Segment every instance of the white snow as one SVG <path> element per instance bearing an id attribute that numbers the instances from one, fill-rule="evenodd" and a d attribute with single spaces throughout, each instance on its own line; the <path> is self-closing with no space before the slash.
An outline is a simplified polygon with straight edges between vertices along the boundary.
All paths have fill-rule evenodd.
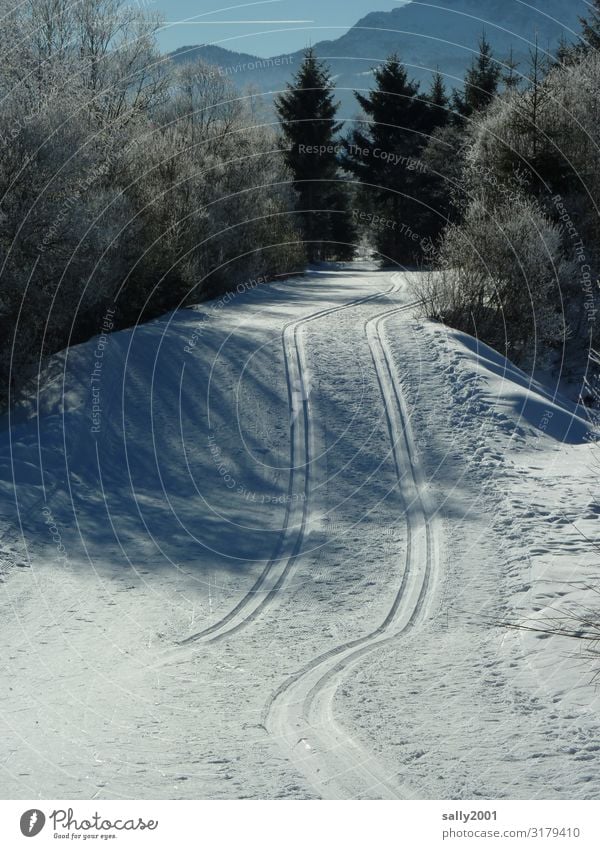
<path id="1" fill-rule="evenodd" d="M 558 618 L 595 605 L 597 584 L 595 450 L 582 412 L 470 337 L 417 319 L 410 292 L 410 275 L 390 274 L 357 264 L 264 286 L 189 310 L 73 348 L 52 359 L 44 388 L 19 407 L 0 431 L 0 614 L 3 624 L 0 760 L 4 798 L 597 798 L 600 791 L 598 697 L 593 678 L 597 667 L 575 640 L 539 633 Z M 538 631 L 513 630 L 505 623 L 525 623 Z"/>

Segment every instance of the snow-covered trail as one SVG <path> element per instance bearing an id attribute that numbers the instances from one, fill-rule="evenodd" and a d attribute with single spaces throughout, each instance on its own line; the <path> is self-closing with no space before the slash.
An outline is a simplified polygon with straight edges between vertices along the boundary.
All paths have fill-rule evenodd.
<path id="1" fill-rule="evenodd" d="M 321 795 L 327 798 L 404 798 L 414 796 L 409 787 L 396 785 L 370 754 L 339 725 L 334 716 L 332 705 L 336 690 L 355 663 L 418 622 L 426 606 L 431 586 L 438 568 L 437 555 L 439 530 L 434 507 L 424 489 L 422 472 L 416 454 L 399 382 L 382 330 L 386 318 L 414 307 L 410 304 L 389 309 L 367 320 L 363 327 L 370 347 L 388 428 L 391 454 L 403 502 L 407 531 L 405 552 L 398 552 L 397 590 L 389 611 L 381 624 L 371 633 L 346 642 L 317 657 L 280 686 L 268 702 L 264 714 L 264 724 L 287 748 L 295 761 Z"/>
<path id="2" fill-rule="evenodd" d="M 579 582 L 592 582 L 596 562 L 584 545 L 600 512 L 592 506 L 593 468 L 585 426 L 576 409 L 470 338 L 417 320 L 406 276 L 359 266 L 321 271 L 248 291 L 71 349 L 53 360 L 48 386 L 0 432 L 0 619 L 2 623 L 0 772 L 5 798 L 355 798 L 592 797 L 599 792 L 597 694 L 566 642 L 489 628 L 490 620 L 546 616 L 554 607 L 584 600 Z M 92 432 L 90 378 L 100 371 L 100 428 Z"/>
<path id="3" fill-rule="evenodd" d="M 290 414 L 290 447 L 289 476 L 284 521 L 274 553 L 247 594 L 222 619 L 205 629 L 182 640 L 183 645 L 205 638 L 212 642 L 226 638 L 251 623 L 266 610 L 269 604 L 277 598 L 301 551 L 309 517 L 311 498 L 311 473 L 314 474 L 315 453 L 310 406 L 310 395 L 301 330 L 308 324 L 359 304 L 366 303 L 379 298 L 378 293 L 334 307 L 318 311 L 285 325 L 282 331 L 282 341 L 287 392 Z"/>

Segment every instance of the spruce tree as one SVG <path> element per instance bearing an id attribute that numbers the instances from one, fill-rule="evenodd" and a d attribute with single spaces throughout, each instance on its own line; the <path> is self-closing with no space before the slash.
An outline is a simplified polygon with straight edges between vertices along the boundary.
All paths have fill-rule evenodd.
<path id="1" fill-rule="evenodd" d="M 445 163 L 440 170 L 436 155 L 431 155 L 434 148 L 438 148 L 446 133 L 452 131 L 452 112 L 443 76 L 438 70 L 434 76 L 425 99 L 427 105 L 426 128 L 427 137 L 422 159 L 423 170 L 420 178 L 419 197 L 423 204 L 419 211 L 419 225 L 423 238 L 423 252 L 423 259 L 427 264 L 432 258 L 430 254 L 432 246 L 449 220 L 451 201 L 450 190 L 451 182 L 447 179 Z"/>
<path id="2" fill-rule="evenodd" d="M 443 76 L 438 70 L 434 75 L 429 91 L 425 98 L 428 109 L 428 116 L 426 122 L 427 126 L 427 130 L 430 134 L 434 129 L 447 125 L 449 118 L 449 108 L 450 104 Z"/>
<path id="3" fill-rule="evenodd" d="M 531 111 L 530 118 L 530 129 L 532 152 L 532 161 L 536 161 L 544 141 L 540 134 L 539 119 L 540 110 L 544 103 L 545 88 L 544 81 L 549 69 L 548 63 L 545 57 L 541 54 L 536 36 L 534 48 L 530 50 L 530 72 L 529 70 Z"/>
<path id="4" fill-rule="evenodd" d="M 592 0 L 591 4 L 592 8 L 588 17 L 580 17 L 580 21 L 582 26 L 582 39 L 584 43 L 584 49 L 600 50 L 600 0 Z"/>
<path id="5" fill-rule="evenodd" d="M 328 259 L 346 259 L 352 257 L 353 249 L 343 245 L 355 242 L 355 230 L 349 209 L 347 187 L 339 176 L 337 135 L 342 125 L 335 118 L 339 105 L 335 101 L 329 68 L 318 60 L 313 50 L 309 49 L 305 54 L 302 65 L 285 92 L 278 97 L 275 104 L 286 146 L 286 161 L 292 173 L 297 197 L 297 210 L 300 214 L 301 226 L 309 260 L 314 261 Z"/>
<path id="6" fill-rule="evenodd" d="M 513 49 L 511 45 L 509 57 L 505 61 L 505 67 L 502 73 L 501 78 L 506 90 L 511 91 L 519 87 L 519 75 L 517 71 L 519 63 L 515 61 Z"/>
<path id="7" fill-rule="evenodd" d="M 547 82 L 547 76 L 553 65 L 552 60 L 540 50 L 536 37 L 534 46 L 530 51 L 529 69 L 527 75 L 528 87 L 521 101 L 515 128 L 528 143 L 527 156 L 520 165 L 521 169 L 527 164 L 529 172 L 529 191 L 543 202 L 546 198 L 549 185 L 556 192 L 565 191 L 565 184 L 573 178 L 564 155 L 552 137 L 553 133 L 549 127 L 544 125 L 543 116 L 547 114 L 552 94 Z"/>
<path id="8" fill-rule="evenodd" d="M 585 53 L 585 47 L 581 44 L 574 44 L 568 41 L 563 33 L 560 40 L 556 53 L 555 60 L 553 64 L 554 67 L 568 67 L 576 64 L 581 61 Z"/>
<path id="9" fill-rule="evenodd" d="M 361 218 L 367 221 L 371 238 L 384 261 L 400 262 L 413 258 L 418 247 L 410 234 L 421 234 L 418 219 L 420 209 L 415 200 L 422 177 L 419 158 L 427 138 L 428 105 L 425 99 L 419 97 L 419 85 L 409 79 L 406 69 L 395 54 L 381 66 L 374 70 L 376 87 L 366 96 L 355 91 L 355 96 L 364 113 L 364 118 L 345 140 L 342 165 L 362 183 L 361 200 Z"/>
<path id="10" fill-rule="evenodd" d="M 469 117 L 475 113 L 486 108 L 497 94 L 501 77 L 501 69 L 494 57 L 491 46 L 484 33 L 480 39 L 478 55 L 473 61 L 465 76 L 464 92 L 460 93 L 455 91 L 453 98 L 455 108 L 460 116 Z"/>

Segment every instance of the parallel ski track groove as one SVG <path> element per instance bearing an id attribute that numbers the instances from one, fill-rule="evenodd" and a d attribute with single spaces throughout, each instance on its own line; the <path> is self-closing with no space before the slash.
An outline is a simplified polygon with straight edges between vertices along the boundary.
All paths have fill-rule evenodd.
<path id="1" fill-rule="evenodd" d="M 275 550 L 271 557 L 253 585 L 243 598 L 220 620 L 207 628 L 178 642 L 177 645 L 185 645 L 210 637 L 206 642 L 215 642 L 229 637 L 248 625 L 264 612 L 284 584 L 298 557 L 304 538 L 309 504 L 310 482 L 310 420 L 305 392 L 303 392 L 302 413 L 304 436 L 304 497 L 301 520 L 295 544 L 283 570 L 276 583 L 261 601 L 243 620 L 225 631 L 221 630 L 240 614 L 254 600 L 273 568 L 281 559 L 281 553 L 287 536 L 292 510 L 296 471 L 296 437 L 297 419 L 292 420 L 290 430 L 290 470 L 286 508 L 283 524 Z M 323 309 L 297 320 L 287 323 L 282 330 L 282 342 L 289 407 L 291 412 L 293 394 L 290 370 L 289 352 L 286 343 L 286 333 L 293 327 L 294 356 L 299 377 L 304 388 L 303 372 L 297 333 L 302 326 L 334 313 L 340 312 L 391 294 L 397 288 L 393 286 L 386 291 L 355 299 L 340 306 Z"/>
<path id="2" fill-rule="evenodd" d="M 416 569 L 413 563 L 413 531 L 411 513 L 407 511 L 406 563 L 399 586 L 389 611 L 383 622 L 369 634 L 346 642 L 318 656 L 292 675 L 275 690 L 263 710 L 262 721 L 267 730 L 271 730 L 273 717 L 282 696 L 304 678 L 323 665 L 324 673 L 306 693 L 302 703 L 302 717 L 310 728 L 310 709 L 318 696 L 332 679 L 372 651 L 395 640 L 399 634 L 413 627 L 423 608 L 431 581 L 434 542 L 429 512 L 423 503 L 418 474 L 412 459 L 413 453 L 404 406 L 393 371 L 390 356 L 382 339 L 380 330 L 382 323 L 395 314 L 411 309 L 419 303 L 415 302 L 391 309 L 368 320 L 364 325 L 383 401 L 398 483 L 403 479 L 398 449 L 399 439 L 403 439 L 419 507 L 424 519 L 426 536 L 426 554 L 423 578 L 416 601 L 407 621 L 391 635 L 383 637 L 393 626 L 404 599 L 407 585 Z M 399 438 L 395 433 L 393 407 L 395 407 L 402 434 Z M 375 777 L 365 764 L 361 764 L 363 771 L 369 775 Z M 382 780 L 376 779 L 376 784 L 386 786 Z M 336 659 L 335 663 L 327 669 L 328 662 Z M 374 330 L 374 339 L 370 334 L 371 326 Z"/>

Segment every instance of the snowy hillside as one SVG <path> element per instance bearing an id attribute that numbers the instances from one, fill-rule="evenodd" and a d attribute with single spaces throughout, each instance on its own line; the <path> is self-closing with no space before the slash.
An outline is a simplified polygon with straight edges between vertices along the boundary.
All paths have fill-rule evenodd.
<path id="1" fill-rule="evenodd" d="M 548 624 L 594 603 L 599 570 L 591 539 L 598 525 L 595 452 L 582 411 L 472 338 L 417 318 L 409 274 L 387 274 L 358 264 L 258 287 L 77 346 L 53 358 L 43 389 L 2 422 L 0 437 L 0 616 L 2 620 L 1 756 L 5 798 L 597 798 L 600 792 L 599 699 L 591 663 L 574 640 L 544 634 Z M 528 624 L 530 631 L 510 629 L 506 623 Z"/>
<path id="2" fill-rule="evenodd" d="M 433 4 L 414 1 L 389 11 L 372 11 L 344 32 L 338 27 L 305 26 L 306 44 L 312 43 L 317 54 L 331 66 L 336 83 L 336 93 L 342 104 L 342 118 L 351 120 L 359 110 L 352 91 L 368 88 L 372 82 L 371 68 L 395 52 L 408 67 L 410 75 L 427 86 L 436 68 L 442 71 L 449 87 L 461 87 L 464 75 L 474 56 L 483 30 L 500 62 L 505 62 L 512 50 L 521 74 L 528 75 L 529 53 L 537 38 L 541 50 L 554 55 L 562 37 L 571 43 L 577 40 L 580 30 L 579 18 L 589 13 L 589 4 L 582 0 L 531 0 L 527 3 L 516 0 L 438 0 Z M 178 65 L 200 59 L 221 69 L 221 73 L 241 89 L 250 84 L 264 94 L 282 90 L 301 64 L 303 51 L 282 55 L 278 34 L 275 29 L 270 36 L 272 47 L 269 58 L 234 52 L 225 45 L 211 43 L 181 47 L 170 55 Z"/>

